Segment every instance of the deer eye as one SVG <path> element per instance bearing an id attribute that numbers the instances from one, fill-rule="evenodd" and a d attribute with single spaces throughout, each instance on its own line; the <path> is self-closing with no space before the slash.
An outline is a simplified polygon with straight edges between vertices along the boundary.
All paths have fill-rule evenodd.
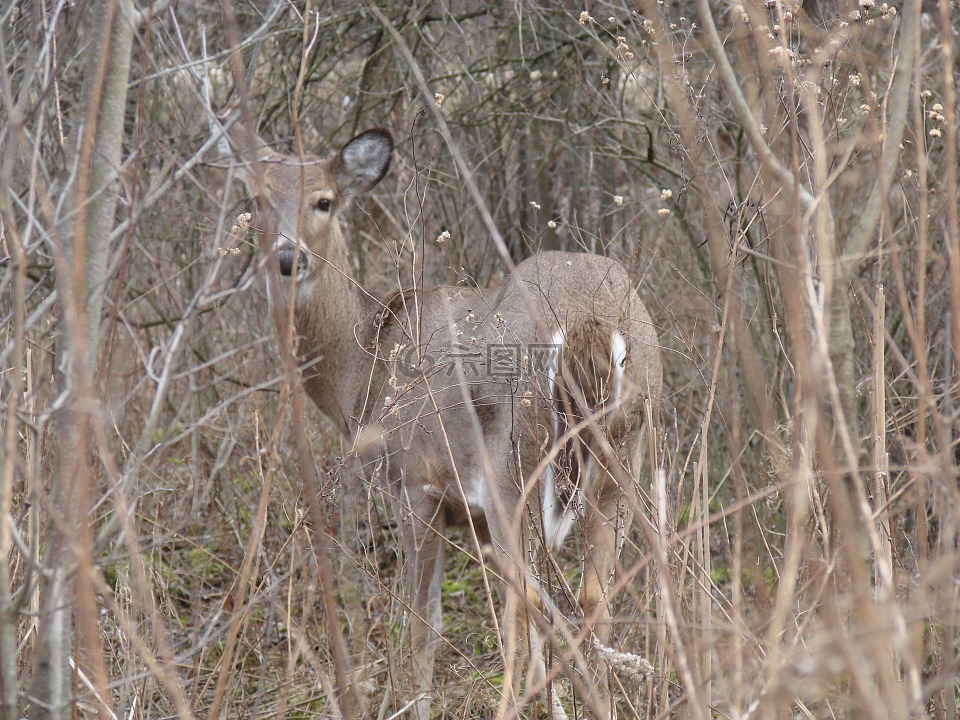
<path id="1" fill-rule="evenodd" d="M 321 198 L 317 201 L 316 206 L 317 210 L 324 212 L 329 212 L 331 205 L 331 201 L 327 198 Z"/>

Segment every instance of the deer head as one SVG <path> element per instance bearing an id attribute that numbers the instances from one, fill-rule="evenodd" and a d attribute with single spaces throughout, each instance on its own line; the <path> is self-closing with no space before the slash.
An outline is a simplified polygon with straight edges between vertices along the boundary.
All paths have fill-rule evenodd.
<path id="1" fill-rule="evenodd" d="M 353 431 L 350 419 L 360 395 L 364 372 L 372 361 L 355 335 L 355 326 L 376 311 L 367 293 L 361 291 L 352 276 L 352 262 L 340 228 L 340 216 L 350 197 L 369 191 L 387 174 L 394 147 L 392 135 L 385 129 L 371 129 L 355 137 L 326 160 L 309 154 L 302 157 L 274 153 L 258 136 L 241 128 L 230 132 L 230 143 L 243 149 L 243 158 L 251 162 L 240 168 L 239 175 L 258 204 L 257 223 L 262 232 L 261 247 L 276 258 L 275 267 L 281 276 L 295 283 L 293 297 L 298 359 L 311 368 L 304 372 L 305 390 L 322 412 L 347 436 Z M 271 304 L 283 306 L 291 295 L 272 293 L 269 280 L 266 287 Z"/>
<path id="2" fill-rule="evenodd" d="M 353 138 L 334 156 L 324 159 L 306 155 L 303 160 L 266 150 L 258 150 L 259 173 L 243 173 L 250 194 L 261 199 L 261 224 L 277 234 L 272 248 L 278 260 L 280 274 L 285 277 L 295 277 L 298 287 L 298 297 L 304 296 L 324 269 L 325 261 L 342 252 L 343 241 L 339 225 L 339 216 L 349 197 L 369 191 L 384 177 L 389 168 L 394 147 L 392 136 L 386 129 L 367 130 Z M 252 147 L 265 148 L 265 144 L 257 138 Z"/>

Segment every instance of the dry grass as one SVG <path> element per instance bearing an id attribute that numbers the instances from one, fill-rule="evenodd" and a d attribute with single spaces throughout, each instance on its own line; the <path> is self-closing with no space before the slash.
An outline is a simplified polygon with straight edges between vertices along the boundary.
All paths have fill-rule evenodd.
<path id="1" fill-rule="evenodd" d="M 371 717 L 388 718 L 401 709 L 406 655 L 397 530 L 384 498 L 314 408 L 291 425 L 293 398 L 260 278 L 255 231 L 233 226 L 239 213 L 255 210 L 210 148 L 196 69 L 205 30 L 217 106 L 244 104 L 263 134 L 283 149 L 336 147 L 363 126 L 391 126 L 400 141 L 393 174 L 349 214 L 358 279 L 381 294 L 412 282 L 497 284 L 504 276 L 478 209 L 484 206 L 516 259 L 540 248 L 582 249 L 614 256 L 630 269 L 659 329 L 666 375 L 653 461 L 658 472 L 638 478 L 644 509 L 623 549 L 615 608 L 613 677 L 620 718 L 956 718 L 960 709 L 960 560 L 956 439 L 960 325 L 960 232 L 957 217 L 957 7 L 946 0 L 891 8 L 846 2 L 766 3 L 709 4 L 718 34 L 712 44 L 703 2 L 590 4 L 565 11 L 546 2 L 397 5 L 382 12 L 412 50 L 412 65 L 373 14 L 356 4 L 177 3 L 142 20 L 135 35 L 123 126 L 122 162 L 89 404 L 72 395 L 65 349 L 77 340 L 64 308 L 64 202 L 75 182 L 73 134 L 82 121 L 83 64 L 95 29 L 64 4 L 13 2 L 0 12 L 0 192 L 0 406 L 4 436 L 0 511 L 0 717 L 43 716 L 33 699 L 51 567 L 67 567 L 78 588 L 69 602 L 77 630 L 69 647 L 71 707 L 79 717 L 237 717 L 335 718 L 338 683 L 318 573 L 332 562 L 336 609 L 354 679 Z M 443 596 L 445 626 L 435 675 L 438 717 L 496 717 L 505 673 L 497 622 L 470 536 L 452 533 Z M 567 629 L 579 627 L 570 593 L 580 576 L 575 542 L 543 572 Z M 321 489 L 319 504 L 306 497 L 295 431 L 303 429 Z M 578 718 L 584 710 L 563 674 L 565 646 L 557 642 L 552 689 Z M 523 698 L 522 717 L 549 715 L 541 695 Z M 414 65 L 444 101 L 438 109 L 414 82 Z M 61 504 L 73 477 L 86 490 L 73 509 Z M 64 419 L 79 417 L 90 427 L 74 446 Z M 478 195 L 471 195 L 453 148 L 475 175 Z"/>

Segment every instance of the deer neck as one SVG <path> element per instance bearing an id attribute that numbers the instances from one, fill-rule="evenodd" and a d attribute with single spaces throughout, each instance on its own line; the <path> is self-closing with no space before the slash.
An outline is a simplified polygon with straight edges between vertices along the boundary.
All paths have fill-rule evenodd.
<path id="1" fill-rule="evenodd" d="M 338 231 L 327 256 L 311 258 L 318 268 L 306 287 L 298 288 L 294 317 L 297 336 L 297 355 L 304 368 L 303 374 L 305 391 L 318 407 L 345 437 L 352 438 L 358 426 L 357 413 L 371 373 L 373 359 L 368 347 L 373 331 L 376 304 L 353 277 L 351 257 Z"/>

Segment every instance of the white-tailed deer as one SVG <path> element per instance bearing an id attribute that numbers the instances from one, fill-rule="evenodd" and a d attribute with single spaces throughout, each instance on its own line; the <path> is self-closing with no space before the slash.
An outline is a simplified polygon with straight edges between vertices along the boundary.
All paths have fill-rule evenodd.
<path id="1" fill-rule="evenodd" d="M 395 145 L 387 130 L 373 129 L 356 136 L 329 159 L 291 157 L 274 153 L 252 134 L 244 136 L 255 170 L 247 173 L 249 189 L 262 197 L 260 225 L 276 233 L 271 243 L 280 274 L 295 283 L 295 329 L 305 391 L 344 436 L 367 448 L 359 454 L 376 466 L 385 495 L 391 497 L 402 532 L 409 609 L 415 718 L 428 719 L 436 642 L 441 630 L 440 593 L 444 570 L 445 528 L 467 523 L 496 573 L 505 579 L 503 627 L 509 676 L 531 687 L 544 679 L 541 639 L 546 602 L 529 569 L 530 553 L 560 546 L 574 524 L 583 531 L 583 573 L 578 597 L 584 628 L 572 640 L 609 639 L 608 589 L 636 499 L 648 408 L 655 417 L 662 375 L 657 333 L 623 266 L 596 255 L 546 252 L 521 262 L 499 290 L 488 293 L 464 286 L 397 292 L 379 300 L 354 280 L 351 260 L 338 217 L 353 195 L 371 190 L 388 171 Z M 574 672 L 566 670 L 596 714 L 607 716 L 610 702 L 597 673 Z M 517 684 L 508 683 L 502 710 L 512 702 Z M 561 704 L 554 702 L 554 717 L 566 717 Z"/>

